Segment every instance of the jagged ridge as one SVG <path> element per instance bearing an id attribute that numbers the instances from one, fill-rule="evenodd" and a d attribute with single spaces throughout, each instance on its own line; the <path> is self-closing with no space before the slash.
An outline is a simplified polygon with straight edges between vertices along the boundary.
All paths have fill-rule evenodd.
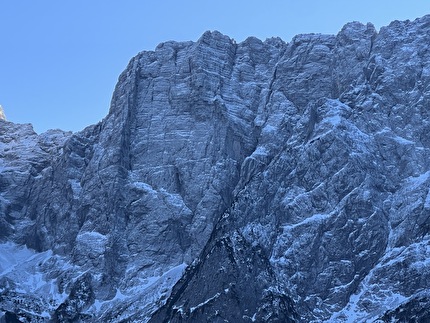
<path id="1" fill-rule="evenodd" d="M 161 321 L 347 321 L 400 319 L 406 310 L 416 321 L 427 319 L 429 268 L 429 166 L 428 113 L 430 74 L 430 16 L 410 22 L 395 22 L 377 32 L 371 24 L 349 23 L 336 35 L 298 35 L 289 44 L 275 38 L 263 42 L 252 37 L 240 44 L 217 32 L 207 32 L 195 43 L 164 42 L 153 51 L 138 54 L 119 78 L 108 116 L 100 123 L 75 134 L 52 132 L 38 136 L 28 127 L 1 121 L 0 207 L 2 240 L 26 245 L 34 251 L 5 242 L 2 250 L 20 255 L 1 270 L 1 311 L 34 320 L 81 321 Z M 38 277 L 36 284 L 22 278 L 23 272 Z M 18 297 L 25 299 L 23 303 L 12 303 Z"/>

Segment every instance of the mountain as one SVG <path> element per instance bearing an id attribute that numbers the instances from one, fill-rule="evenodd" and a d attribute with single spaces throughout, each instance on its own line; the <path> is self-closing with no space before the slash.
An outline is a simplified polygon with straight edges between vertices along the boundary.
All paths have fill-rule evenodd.
<path id="1" fill-rule="evenodd" d="M 430 15 L 413 21 L 396 21 L 377 32 L 372 24 L 349 23 L 336 35 L 297 35 L 288 44 L 277 38 L 261 41 L 252 37 L 240 43 L 218 32 L 207 32 L 196 42 L 165 42 L 152 51 L 138 53 L 119 77 L 109 112 L 104 120 L 75 134 L 53 129 L 38 136 L 29 125 L 18 125 L 0 119 L 0 311 L 3 322 L 276 322 L 390 322 L 395 321 L 422 322 L 430 319 Z"/>

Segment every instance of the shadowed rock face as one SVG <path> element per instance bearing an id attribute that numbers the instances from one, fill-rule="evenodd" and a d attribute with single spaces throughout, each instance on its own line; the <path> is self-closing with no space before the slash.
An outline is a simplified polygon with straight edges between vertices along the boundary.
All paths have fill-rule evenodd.
<path id="1" fill-rule="evenodd" d="M 51 131 L 37 136 L 29 125 L 18 125 L 0 120 L 0 229 L 2 263 L 0 267 L 0 310 L 10 316 L 43 321 L 165 322 L 263 322 L 388 320 L 403 317 L 406 311 L 418 319 L 426 319 L 430 276 L 430 201 L 428 194 L 430 183 L 429 105 L 430 101 L 430 16 L 410 22 L 395 22 L 377 32 L 371 24 L 349 23 L 336 35 L 298 35 L 289 44 L 277 39 L 262 41 L 251 37 L 240 44 L 217 32 L 207 32 L 196 42 L 164 42 L 153 51 L 139 53 L 120 76 L 106 119 L 75 134 Z"/>

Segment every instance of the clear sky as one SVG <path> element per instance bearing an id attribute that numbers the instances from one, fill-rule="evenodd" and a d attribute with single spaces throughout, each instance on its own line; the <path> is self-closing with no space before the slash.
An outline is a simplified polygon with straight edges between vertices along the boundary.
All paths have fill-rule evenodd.
<path id="1" fill-rule="evenodd" d="M 250 35 L 262 39 L 277 36 L 288 42 L 295 35 L 301 33 L 321 33 L 336 34 L 348 21 L 372 22 L 377 29 L 394 20 L 414 19 L 430 13 L 430 0 L 299 0 L 269 0 L 265 1 L 247 0 L 59 0 L 0 0 L 0 103 L 3 107 L 8 120 L 18 123 L 32 123 L 37 132 L 42 132 L 50 128 L 78 131 L 101 120 L 108 112 L 111 96 L 118 77 L 131 58 L 141 50 L 152 50 L 161 42 L 171 40 L 196 40 L 207 30 L 218 30 L 240 42 Z"/>

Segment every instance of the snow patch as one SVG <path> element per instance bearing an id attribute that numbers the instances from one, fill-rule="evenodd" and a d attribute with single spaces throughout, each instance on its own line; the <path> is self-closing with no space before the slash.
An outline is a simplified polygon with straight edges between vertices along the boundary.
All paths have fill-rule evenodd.
<path id="1" fill-rule="evenodd" d="M 15 285 L 14 291 L 18 293 L 36 295 L 49 304 L 59 304 L 63 302 L 67 296 L 65 293 L 60 294 L 58 288 L 56 278 L 47 278 L 43 272 L 43 267 L 47 261 L 56 258 L 56 261 L 61 267 L 63 259 L 57 256 L 54 256 L 51 250 L 39 253 L 25 246 L 19 245 L 9 242 L 0 245 L 0 278 L 6 277 L 8 280 L 12 281 Z"/>
<path id="2" fill-rule="evenodd" d="M 306 225 L 311 224 L 320 224 L 328 218 L 329 218 L 329 214 L 315 214 L 305 219 L 301 222 L 295 224 L 289 225 L 285 225 L 283 226 L 284 230 L 290 230 L 297 227 Z"/>
<path id="3" fill-rule="evenodd" d="M 120 300 L 118 301 L 123 301 L 127 299 L 128 297 L 128 296 L 122 293 L 118 287 L 116 293 L 116 294 L 114 298 L 113 297 L 112 301 Z"/>
<path id="4" fill-rule="evenodd" d="M 143 190 L 149 193 L 154 193 L 155 195 L 156 191 L 148 184 L 143 182 L 135 181 L 137 182 L 133 182 L 133 185 L 138 188 Z"/>
<path id="5" fill-rule="evenodd" d="M 159 300 L 163 297 L 164 299 L 168 297 L 174 284 L 179 280 L 187 266 L 184 262 L 170 269 L 161 275 L 148 277 L 144 278 L 140 277 L 139 280 L 142 284 L 129 288 L 121 290 L 118 288 L 114 297 L 109 300 L 100 300 L 96 299 L 93 304 L 89 309 L 88 312 L 98 313 L 101 311 L 111 309 L 119 303 L 123 303 L 125 301 L 136 304 L 140 307 L 148 306 Z"/>
<path id="6" fill-rule="evenodd" d="M 325 122 L 330 124 L 334 127 L 339 125 L 341 123 L 342 119 L 339 115 L 335 115 L 335 116 L 328 117 L 324 119 Z"/>
<path id="7" fill-rule="evenodd" d="M 269 124 L 265 126 L 264 127 L 262 130 L 263 134 L 272 133 L 276 133 L 274 132 L 278 131 L 278 128 L 272 125 Z"/>
<path id="8" fill-rule="evenodd" d="M 386 296 L 378 305 L 378 309 L 374 311 L 368 312 L 364 309 L 360 308 L 359 304 L 358 304 L 361 296 L 364 292 L 364 289 L 357 294 L 350 297 L 350 302 L 342 311 L 334 313 L 329 320 L 325 322 L 337 322 L 341 321 L 347 323 L 370 322 L 374 322 L 379 316 L 385 312 L 390 309 L 396 308 L 400 305 L 408 300 L 409 298 L 397 293 L 389 292 Z"/>
<path id="9" fill-rule="evenodd" d="M 266 147 L 259 145 L 261 146 L 258 146 L 252 154 L 253 155 L 260 155 L 264 156 L 268 155 L 268 151 L 267 151 Z"/>
<path id="10" fill-rule="evenodd" d="M 217 293 L 212 297 L 211 297 L 203 302 L 199 304 L 194 307 L 191 307 L 190 310 L 191 313 L 198 309 L 199 308 L 205 305 L 213 300 L 217 298 L 222 294 L 218 292 L 219 293 Z"/>
<path id="11" fill-rule="evenodd" d="M 407 190 L 414 190 L 423 185 L 430 177 L 430 171 L 427 171 L 427 172 L 415 177 L 413 176 L 410 177 L 406 180 Z"/>
<path id="12" fill-rule="evenodd" d="M 3 276 L 12 271 L 21 264 L 25 262 L 32 257 L 35 253 L 29 249 L 24 246 L 19 246 L 10 242 L 6 242 L 8 243 L 0 244 L 0 277 Z"/>
<path id="13" fill-rule="evenodd" d="M 409 269 L 413 269 L 417 272 L 425 272 L 430 266 L 430 246 L 427 241 L 422 241 L 414 243 L 407 247 L 400 247 L 387 250 L 384 257 L 380 261 L 369 273 L 361 283 L 357 293 L 351 296 L 348 304 L 341 310 L 333 314 L 327 322 L 372 322 L 388 310 L 397 308 L 402 304 L 409 301 L 410 297 L 403 295 L 398 292 L 385 287 L 379 280 L 375 278 L 381 270 L 387 270 L 387 267 L 391 267 L 396 266 L 400 263 L 410 263 Z M 371 298 L 372 307 L 366 304 Z"/>

